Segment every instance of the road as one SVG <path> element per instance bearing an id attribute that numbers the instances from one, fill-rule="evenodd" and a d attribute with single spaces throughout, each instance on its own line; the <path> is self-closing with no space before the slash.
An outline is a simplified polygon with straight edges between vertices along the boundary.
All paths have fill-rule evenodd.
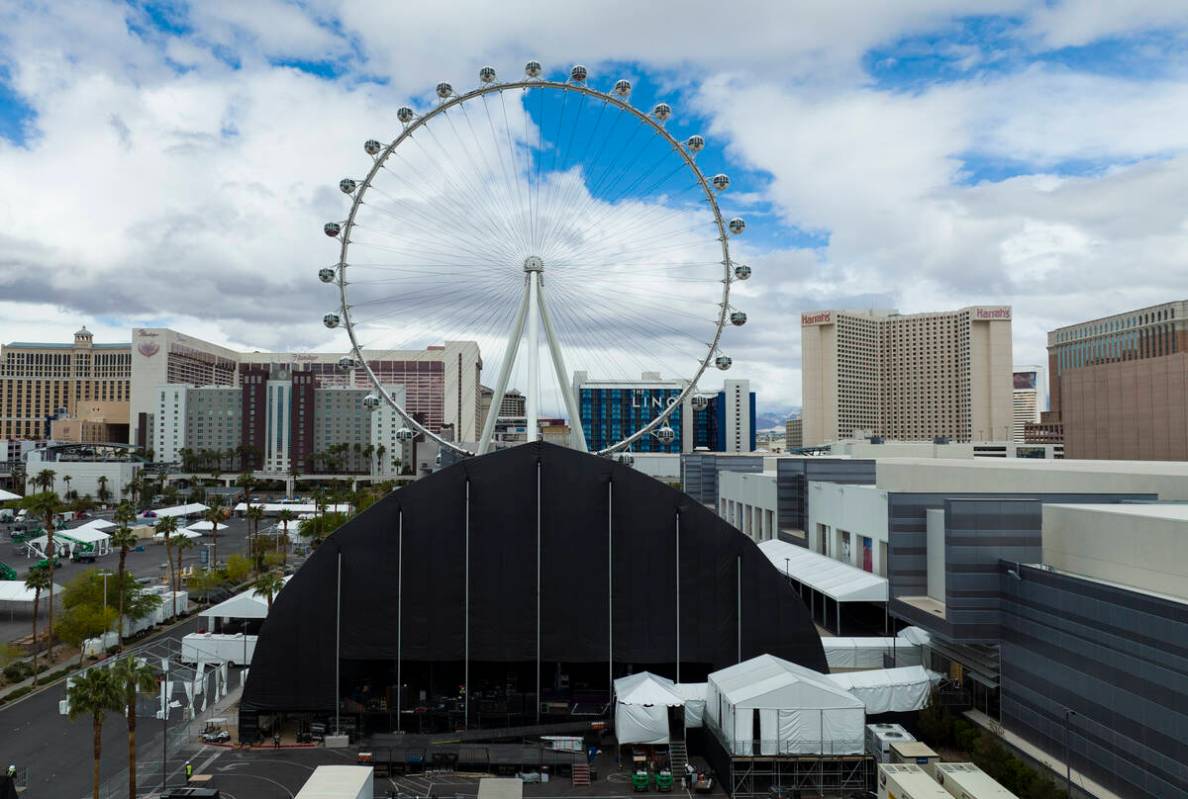
<path id="1" fill-rule="evenodd" d="M 130 551 L 125 565 L 135 577 L 159 580 L 168 575 L 164 544 L 150 540 L 144 542 L 144 552 Z M 223 563 L 229 555 L 246 553 L 246 520 L 232 519 L 227 522 L 228 529 L 218 535 L 218 558 Z M 0 618 L 0 641 L 10 641 L 32 633 L 32 611 L 5 608 Z M 55 582 L 62 587 L 77 575 L 89 569 L 100 568 L 114 573 L 118 566 L 118 553 L 100 557 L 95 564 L 80 564 L 64 560 L 61 567 L 55 571 Z M 2 559 L 19 572 L 22 578 L 33 560 L 15 552 L 12 544 L 6 544 Z M 212 542 L 212 538 L 208 535 L 194 540 L 199 544 L 183 554 L 183 566 L 200 564 L 202 545 Z M 38 624 L 42 628 L 46 619 L 45 601 L 41 605 Z"/>

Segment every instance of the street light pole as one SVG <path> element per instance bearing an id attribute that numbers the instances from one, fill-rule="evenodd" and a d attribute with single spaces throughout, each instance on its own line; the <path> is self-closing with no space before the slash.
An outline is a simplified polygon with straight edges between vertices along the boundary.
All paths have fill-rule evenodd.
<path id="1" fill-rule="evenodd" d="M 162 658 L 162 710 L 163 732 L 162 765 L 162 794 L 164 794 L 167 784 L 167 748 L 168 744 L 167 737 L 167 727 L 169 706 L 168 685 L 169 662 L 167 658 Z"/>

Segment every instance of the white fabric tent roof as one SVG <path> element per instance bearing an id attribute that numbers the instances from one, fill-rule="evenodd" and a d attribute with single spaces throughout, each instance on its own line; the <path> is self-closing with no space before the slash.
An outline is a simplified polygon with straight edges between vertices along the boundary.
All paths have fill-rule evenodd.
<path id="1" fill-rule="evenodd" d="M 202 537 L 203 533 L 189 529 L 183 528 L 170 534 L 170 538 L 174 538 L 181 537 L 189 539 Z M 152 538 L 164 540 L 165 536 L 164 532 L 156 532 Z"/>
<path id="2" fill-rule="evenodd" d="M 826 675 L 768 654 L 764 654 L 709 675 L 709 680 L 732 706 L 755 708 L 786 707 L 856 707 L 862 703 L 829 679 Z M 819 704 L 824 699 L 828 705 Z"/>
<path id="3" fill-rule="evenodd" d="M 622 704 L 631 705 L 669 706 L 674 707 L 684 705 L 684 699 L 678 692 L 675 683 L 668 679 L 645 671 L 614 680 L 614 690 L 616 701 Z"/>
<path id="4" fill-rule="evenodd" d="M 919 710 L 927 705 L 933 684 L 941 680 L 941 675 L 927 670 L 922 666 L 909 666 L 900 668 L 859 671 L 828 675 L 828 679 L 866 704 L 867 713 L 873 715 L 888 712 L 903 712 Z"/>
<path id="5" fill-rule="evenodd" d="M 0 501 L 5 501 L 18 500 L 23 498 L 21 496 L 5 490 L 0 488 Z"/>
<path id="6" fill-rule="evenodd" d="M 111 539 L 110 535 L 97 529 L 84 526 L 82 527 L 66 530 L 60 530 L 55 533 L 55 538 L 67 538 L 82 543 L 93 543 L 105 541 Z"/>
<path id="7" fill-rule="evenodd" d="M 268 614 L 268 603 L 266 597 L 253 589 L 236 595 L 198 614 L 207 617 L 244 618 L 266 618 Z M 283 583 L 287 584 L 292 575 L 283 578 Z"/>
<path id="8" fill-rule="evenodd" d="M 839 602 L 886 602 L 888 598 L 888 580 L 845 563 L 780 540 L 773 539 L 759 543 L 759 548 L 780 572 Z"/>
<path id="9" fill-rule="evenodd" d="M 146 511 L 142 516 L 144 518 L 161 518 L 187 516 L 208 510 L 208 506 L 201 503 L 188 503 L 188 504 Z"/>
<path id="10" fill-rule="evenodd" d="M 209 532 L 211 531 L 213 526 L 211 522 L 207 520 L 202 520 L 189 525 L 185 529 L 190 531 L 202 533 Z M 220 523 L 216 526 L 218 531 L 227 529 L 227 525 Z"/>
<path id="11" fill-rule="evenodd" d="M 12 580 L 10 581 L 0 581 L 0 602 L 26 602 L 30 603 L 34 602 L 35 591 L 26 587 L 23 580 Z M 52 594 L 60 594 L 64 589 L 55 583 L 52 587 Z M 48 592 L 42 591 L 43 596 Z"/>
<path id="12" fill-rule="evenodd" d="M 318 509 L 316 503 L 252 503 L 252 507 L 262 507 L 265 513 L 277 513 L 285 508 L 297 514 L 304 513 L 316 513 Z M 328 504 L 323 507 L 326 512 L 339 512 L 346 513 L 350 512 L 351 506 L 345 503 L 341 504 Z M 234 512 L 246 512 L 248 505 L 244 502 L 240 502 L 234 508 Z"/>
<path id="13" fill-rule="evenodd" d="M 104 530 L 119 526 L 114 522 L 103 519 L 94 519 L 72 529 L 76 531 L 85 529 Z M 70 530 L 65 530 L 62 532 L 70 532 Z"/>

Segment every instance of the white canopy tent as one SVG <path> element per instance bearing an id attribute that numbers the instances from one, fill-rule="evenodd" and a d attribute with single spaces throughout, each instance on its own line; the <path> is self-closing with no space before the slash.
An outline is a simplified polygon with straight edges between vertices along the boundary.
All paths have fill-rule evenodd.
<path id="1" fill-rule="evenodd" d="M 822 637 L 821 642 L 823 646 L 830 671 L 865 669 L 882 669 L 885 664 L 884 657 L 893 660 L 895 665 L 920 665 L 922 661 L 922 647 L 902 634 L 897 637 Z"/>
<path id="2" fill-rule="evenodd" d="M 71 529 L 76 531 L 86 529 L 103 530 L 107 530 L 118 526 L 115 522 L 104 519 L 97 518 L 89 521 L 84 524 Z"/>
<path id="3" fill-rule="evenodd" d="M 705 709 L 708 722 L 730 753 L 735 755 L 814 754 L 861 754 L 864 750 L 865 707 L 862 701 L 817 672 L 770 655 L 762 655 L 709 675 Z"/>
<path id="4" fill-rule="evenodd" d="M 203 533 L 186 528 L 182 528 L 170 534 L 170 538 L 176 538 L 180 537 L 190 539 L 202 537 Z M 166 537 L 164 532 L 158 532 L 153 535 L 153 538 L 162 540 Z"/>
<path id="5" fill-rule="evenodd" d="M 4 502 L 22 499 L 21 496 L 3 489 L 0 489 L 0 502 Z"/>
<path id="6" fill-rule="evenodd" d="M 286 508 L 296 514 L 308 513 L 313 514 L 318 512 L 319 508 L 315 503 L 251 503 L 253 507 L 263 508 L 265 514 L 273 514 L 278 513 Z M 338 504 L 328 504 L 321 507 L 327 513 L 337 512 L 342 513 L 349 513 L 352 508 L 349 504 L 342 503 Z M 234 511 L 239 513 L 246 512 L 248 505 L 243 501 L 234 506 Z"/>
<path id="7" fill-rule="evenodd" d="M 213 529 L 220 531 L 227 529 L 227 525 L 220 523 L 217 524 L 217 528 L 211 521 L 206 520 L 202 520 L 189 525 L 184 529 L 201 534 L 209 533 Z"/>
<path id="8" fill-rule="evenodd" d="M 684 716 L 686 728 L 698 728 L 704 726 L 704 718 L 708 683 L 677 683 L 674 688 L 684 701 Z"/>
<path id="9" fill-rule="evenodd" d="M 106 555 L 111 553 L 110 544 L 111 536 L 96 529 L 83 527 L 70 530 L 59 530 L 54 533 L 54 548 L 58 557 L 71 556 L 77 547 L 84 546 L 92 547 L 96 556 Z M 46 534 L 26 542 L 26 557 L 48 558 L 47 548 L 49 539 Z"/>
<path id="10" fill-rule="evenodd" d="M 187 504 L 146 511 L 140 516 L 144 519 L 150 520 L 169 517 L 182 517 L 194 515 L 205 511 L 209 509 L 205 504 L 199 503 L 189 503 Z"/>
<path id="11" fill-rule="evenodd" d="M 890 669 L 881 669 L 828 675 L 827 678 L 839 687 L 845 689 L 865 704 L 867 713 L 872 715 L 889 712 L 903 712 L 920 710 L 928 704 L 932 687 L 941 679 L 941 675 L 917 665 Z"/>
<path id="12" fill-rule="evenodd" d="M 817 617 L 815 605 L 821 604 L 821 622 L 828 626 L 828 600 L 833 600 L 837 634 L 841 633 L 841 607 L 842 603 L 867 602 L 882 604 L 886 610 L 889 592 L 887 579 L 844 562 L 777 539 L 760 542 L 759 548 L 772 564 L 782 573 L 802 586 L 810 589 L 809 605 L 813 616 Z M 821 594 L 821 601 L 816 603 L 816 594 Z"/>
<path id="13" fill-rule="evenodd" d="M 615 706 L 615 732 L 619 744 L 666 744 L 670 742 L 668 708 L 682 706 L 684 701 L 671 680 L 645 671 L 614 680 Z"/>
<path id="14" fill-rule="evenodd" d="M 238 594 L 201 612 L 201 616 L 213 618 L 261 619 L 268 617 L 268 604 L 266 596 L 252 589 Z M 287 584 L 292 575 L 283 578 L 283 584 Z"/>
<path id="15" fill-rule="evenodd" d="M 32 604 L 35 598 L 35 591 L 26 587 L 23 580 L 12 580 L 8 581 L 0 581 L 0 602 Z M 65 589 L 54 583 L 51 588 L 41 592 L 41 600 L 46 599 L 51 590 L 54 595 L 59 594 Z"/>

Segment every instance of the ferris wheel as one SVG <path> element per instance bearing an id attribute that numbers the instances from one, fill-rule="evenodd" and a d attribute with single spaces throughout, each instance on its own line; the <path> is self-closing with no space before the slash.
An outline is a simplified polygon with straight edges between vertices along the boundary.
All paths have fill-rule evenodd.
<path id="1" fill-rule="evenodd" d="M 731 305 L 731 286 L 750 277 L 750 267 L 732 261 L 729 243 L 746 229 L 743 218 L 722 213 L 719 196 L 730 186 L 729 176 L 699 167 L 707 143 L 700 133 L 684 134 L 671 106 L 661 100 L 644 109 L 632 104 L 632 82 L 621 78 L 606 92 L 591 86 L 585 66 L 572 66 L 567 79 L 549 80 L 539 62 L 529 61 L 521 78 L 500 82 L 493 67 L 482 67 L 476 87 L 460 92 L 447 82 L 438 84 L 428 108 L 400 107 L 395 114 L 401 128 L 392 140 L 368 139 L 363 148 L 372 161 L 361 175 L 340 180 L 339 189 L 352 201 L 345 219 L 324 224 L 324 233 L 340 242 L 337 262 L 318 271 L 321 282 L 338 288 L 337 307 L 322 318 L 326 327 L 346 329 L 352 351 L 339 366 L 362 371 L 372 389 L 363 402 L 374 411 L 386 402 L 404 421 L 396 437 L 407 440 L 419 433 L 466 456 L 490 450 L 503 400 L 514 385 L 523 390 L 528 438 L 533 440 L 543 413 L 563 413 L 571 428 L 571 446 L 602 455 L 620 451 L 649 436 L 668 444 L 677 435 L 670 423 L 707 369 L 728 370 L 733 361 L 721 348 L 725 328 L 746 324 L 746 314 Z M 474 445 L 445 439 L 376 366 L 388 352 L 407 354 L 444 341 L 475 341 L 481 349 L 484 374 L 496 376 L 490 408 Z M 609 380 L 629 380 L 635 372 L 673 374 L 680 394 L 656 408 L 628 412 L 589 442 L 569 367 Z"/>

